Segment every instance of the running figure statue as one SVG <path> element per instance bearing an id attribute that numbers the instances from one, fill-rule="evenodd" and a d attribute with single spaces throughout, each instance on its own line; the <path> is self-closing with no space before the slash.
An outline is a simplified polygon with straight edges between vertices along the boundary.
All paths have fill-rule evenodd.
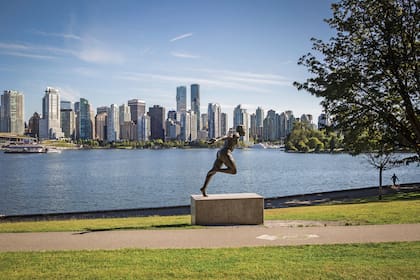
<path id="1" fill-rule="evenodd" d="M 215 137 L 207 142 L 208 144 L 212 144 L 218 141 L 225 140 L 224 145 L 217 153 L 217 157 L 213 165 L 212 169 L 208 172 L 203 186 L 200 190 L 205 197 L 207 196 L 206 191 L 207 186 L 212 176 L 219 172 L 230 174 L 236 174 L 237 172 L 236 165 L 232 155 L 232 152 L 239 141 L 240 136 L 244 136 L 245 134 L 244 128 L 242 125 L 238 125 L 235 132 L 220 138 L 215 139 Z M 227 168 L 222 168 L 223 163 Z"/>

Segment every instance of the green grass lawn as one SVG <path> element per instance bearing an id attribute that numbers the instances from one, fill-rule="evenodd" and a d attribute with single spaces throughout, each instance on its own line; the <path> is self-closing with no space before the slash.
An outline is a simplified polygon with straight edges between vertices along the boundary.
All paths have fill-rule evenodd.
<path id="1" fill-rule="evenodd" d="M 420 193 L 411 193 L 407 194 L 400 194 L 385 196 L 381 202 L 375 198 L 359 199 L 347 204 L 326 205 L 302 207 L 297 207 L 278 209 L 265 210 L 265 219 L 270 220 L 303 220 L 326 221 L 335 221 L 350 225 L 379 224 L 393 224 L 416 223 L 420 223 Z"/>
<path id="2" fill-rule="evenodd" d="M 420 223 L 420 193 L 410 193 L 408 194 L 398 194 L 384 197 L 382 201 L 372 198 L 354 201 L 353 203 L 345 204 L 313 206 L 296 207 L 265 210 L 265 220 L 302 220 L 325 221 L 336 221 L 351 225 L 370 224 L 387 224 Z M 190 215 L 182 216 L 160 216 L 129 218 L 103 219 L 89 219 L 54 221 L 26 222 L 0 222 L 0 232 L 36 232 L 59 231 L 113 230 L 136 229 L 177 228 L 183 229 L 188 228 L 192 228 Z"/>
<path id="3" fill-rule="evenodd" d="M 0 253 L 0 279 L 417 279 L 420 274 L 420 242 L 411 242 L 407 243 L 395 243 L 311 246 L 273 247 L 242 248 L 234 249 L 188 249 L 154 250 L 77 251 L 71 252 L 40 252 Z"/>
<path id="4" fill-rule="evenodd" d="M 401 242 L 399 243 L 324 245 L 213 249 L 130 249 L 106 251 L 12 252 L 0 253 L 0 279 L 419 279 L 420 271 L 420 242 Z M 351 224 L 420 223 L 420 196 L 416 194 L 400 194 L 386 197 L 380 203 L 375 198 L 360 200 L 348 204 L 313 206 L 265 210 L 265 219 L 338 221 Z M 0 232 L 63 231 L 105 230 L 122 229 L 181 228 L 191 228 L 189 215 L 183 216 L 58 221 L 42 222 L 34 222 L 0 223 Z"/>

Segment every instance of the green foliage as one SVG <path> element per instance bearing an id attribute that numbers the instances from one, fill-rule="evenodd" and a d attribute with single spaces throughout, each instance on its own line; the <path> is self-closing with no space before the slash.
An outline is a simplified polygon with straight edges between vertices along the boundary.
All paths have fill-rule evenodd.
<path id="1" fill-rule="evenodd" d="M 343 133 L 346 148 L 356 153 L 378 150 L 386 144 L 391 149 L 406 147 L 420 155 L 420 71 L 418 57 L 420 50 L 419 36 L 420 24 L 420 1 L 406 0 L 374 1 L 366 0 L 342 0 L 332 6 L 333 16 L 325 21 L 336 31 L 336 35 L 327 42 L 312 38 L 313 49 L 320 54 L 316 56 L 310 53 L 301 57 L 298 64 L 305 66 L 313 76 L 302 83 L 295 82 L 296 88 L 306 90 L 312 94 L 322 98 L 322 104 L 327 114 L 333 117 L 335 126 Z"/>
<path id="2" fill-rule="evenodd" d="M 296 122 L 291 133 L 287 137 L 285 145 L 287 151 L 302 152 L 333 152 L 343 147 L 341 140 L 336 133 L 332 132 L 328 132 L 325 130 L 318 130 L 305 123 L 300 122 Z"/>

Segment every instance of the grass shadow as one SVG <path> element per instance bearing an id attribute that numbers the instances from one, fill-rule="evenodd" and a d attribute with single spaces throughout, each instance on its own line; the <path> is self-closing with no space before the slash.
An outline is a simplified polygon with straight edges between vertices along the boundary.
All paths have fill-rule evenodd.
<path id="1" fill-rule="evenodd" d="M 160 225 L 140 226 L 133 226 L 119 227 L 99 228 L 88 228 L 84 229 L 84 231 L 76 233 L 77 234 L 84 234 L 96 232 L 114 231 L 123 230 L 141 230 L 162 229 L 182 229 L 193 228 L 197 228 L 197 226 L 192 226 L 191 224 L 187 223 L 182 223 L 180 224 L 164 224 Z"/>

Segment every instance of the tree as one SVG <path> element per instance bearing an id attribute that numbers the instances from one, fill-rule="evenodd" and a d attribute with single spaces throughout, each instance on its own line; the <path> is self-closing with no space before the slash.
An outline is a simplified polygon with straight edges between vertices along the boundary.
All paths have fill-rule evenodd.
<path id="1" fill-rule="evenodd" d="M 367 156 L 368 162 L 373 166 L 379 170 L 379 190 L 378 199 L 381 200 L 383 191 L 382 190 L 382 179 L 383 171 L 386 170 L 393 168 L 395 166 L 391 163 L 393 162 L 391 154 L 377 153 L 368 153 Z"/>
<path id="2" fill-rule="evenodd" d="M 324 130 L 320 131 L 313 128 L 309 125 L 305 123 L 301 122 L 295 122 L 293 128 L 291 132 L 286 139 L 285 146 L 287 151 L 312 152 L 322 152 L 326 149 L 330 151 L 330 152 L 334 152 L 335 148 L 341 148 L 340 140 L 335 133 L 330 132 L 328 133 Z"/>
<path id="3" fill-rule="evenodd" d="M 356 153 L 371 151 L 385 146 L 384 154 L 388 154 L 395 148 L 407 148 L 417 153 L 414 159 L 418 161 L 420 156 L 420 66 L 419 60 L 420 52 L 420 2 L 415 0 L 344 0 L 332 5 L 333 17 L 325 21 L 338 33 L 328 42 L 312 38 L 313 50 L 320 52 L 320 59 L 310 53 L 300 57 L 298 64 L 305 66 L 313 76 L 302 83 L 298 82 L 293 83 L 299 90 L 303 89 L 322 99 L 321 103 L 328 114 L 333 116 L 335 125 L 343 134 L 346 148 Z"/>

